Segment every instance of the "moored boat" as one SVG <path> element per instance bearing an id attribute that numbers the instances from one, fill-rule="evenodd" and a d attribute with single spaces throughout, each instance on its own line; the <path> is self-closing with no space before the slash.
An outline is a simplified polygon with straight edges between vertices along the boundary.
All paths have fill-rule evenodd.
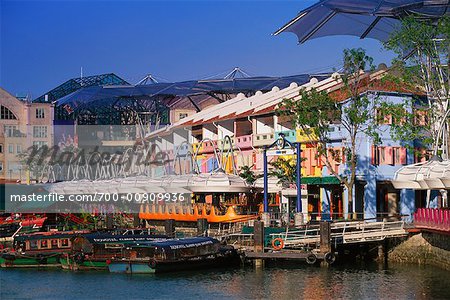
<path id="1" fill-rule="evenodd" d="M 95 233 L 80 235 L 73 237 L 70 250 L 61 258 L 61 265 L 63 269 L 76 270 L 108 270 L 108 262 L 115 258 L 122 257 L 124 248 L 131 244 L 152 242 L 167 239 L 167 237 L 163 235 L 157 235 L 149 231 L 143 230 L 133 230 L 133 231 L 109 233 Z"/>
<path id="2" fill-rule="evenodd" d="M 25 218 L 16 218 L 10 214 L 3 214 L 3 216 L 0 216 L 0 250 L 11 247 L 14 241 L 14 237 L 19 234 L 24 234 L 29 233 L 36 232 L 41 230 L 47 218 L 43 217 L 30 216 Z"/>
<path id="3" fill-rule="evenodd" d="M 19 235 L 15 237 L 13 247 L 9 250 L 3 252 L 0 257 L 0 267 L 60 267 L 60 260 L 64 253 L 70 250 L 71 246 L 71 238 L 75 235 L 87 233 L 89 231 L 66 231 L 62 232 L 55 231 L 51 232 L 42 232 L 30 234 Z"/>
<path id="4" fill-rule="evenodd" d="M 156 242 L 138 243 L 129 246 L 125 249 L 122 257 L 118 258 L 112 259 L 108 266 L 110 272 L 115 273 L 125 273 L 132 274 L 172 272 L 177 271 L 230 266 L 239 265 L 240 261 L 239 257 L 235 249 L 230 246 L 222 246 L 218 240 L 210 237 L 195 237 L 197 238 L 174 239 Z"/>

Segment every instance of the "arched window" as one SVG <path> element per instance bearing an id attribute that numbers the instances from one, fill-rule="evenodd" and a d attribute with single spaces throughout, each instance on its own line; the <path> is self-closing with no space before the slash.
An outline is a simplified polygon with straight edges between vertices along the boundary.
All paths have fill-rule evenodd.
<path id="1" fill-rule="evenodd" d="M 0 119 L 4 120 L 8 119 L 9 120 L 13 120 L 17 119 L 13 112 L 6 107 L 7 106 L 0 105 Z"/>

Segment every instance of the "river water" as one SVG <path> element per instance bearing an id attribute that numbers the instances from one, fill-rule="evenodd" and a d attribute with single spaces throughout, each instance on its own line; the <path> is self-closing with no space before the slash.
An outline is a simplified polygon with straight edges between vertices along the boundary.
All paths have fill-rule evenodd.
<path id="1" fill-rule="evenodd" d="M 0 269 L 0 299 L 148 299 L 319 299 L 450 299 L 450 272 L 438 268 L 407 265 L 395 265 L 386 270 L 374 264 L 367 266 L 351 267 L 335 266 L 328 268 L 302 265 L 295 267 L 267 267 L 263 269 L 247 268 L 154 275 L 126 275 L 97 272 L 73 272 L 58 270 L 40 270 Z"/>

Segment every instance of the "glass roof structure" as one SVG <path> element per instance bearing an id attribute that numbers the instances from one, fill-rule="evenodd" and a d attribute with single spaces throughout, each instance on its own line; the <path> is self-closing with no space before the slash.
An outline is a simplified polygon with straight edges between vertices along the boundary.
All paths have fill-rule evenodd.
<path id="1" fill-rule="evenodd" d="M 75 78 L 70 79 L 62 84 L 58 86 L 41 96 L 32 101 L 34 102 L 45 103 L 51 103 L 82 88 L 94 86 L 129 85 L 129 83 L 113 73 L 103 74 L 91 76 Z M 46 95 L 48 96 L 46 100 Z"/>
<path id="2" fill-rule="evenodd" d="M 319 79 L 327 78 L 330 74 L 321 74 L 315 75 L 304 74 L 299 75 L 280 77 L 257 77 L 195 80 L 171 83 L 165 82 L 161 83 L 141 84 L 135 86 L 127 85 L 114 86 L 110 85 L 96 85 L 80 88 L 71 93 L 59 98 L 55 102 L 56 120 L 77 120 L 77 124 L 135 124 L 139 121 L 144 124 L 150 123 L 169 124 L 169 110 L 177 108 L 193 109 L 198 112 L 210 105 L 224 102 L 232 98 L 239 93 L 250 96 L 259 91 L 265 92 L 270 91 L 273 87 L 284 88 L 294 82 L 300 85 L 310 81 L 313 77 Z"/>
<path id="3" fill-rule="evenodd" d="M 71 94 L 61 98 L 57 101 L 57 105 L 69 105 L 73 109 L 86 104 L 92 104 L 105 99 L 124 97 L 141 97 L 172 96 L 185 97 L 190 96 L 220 94 L 232 94 L 253 92 L 260 91 L 269 91 L 275 86 L 280 88 L 284 88 L 288 86 L 293 82 L 300 84 L 308 82 L 312 76 L 308 74 L 283 77 L 259 77 L 239 78 L 190 81 L 171 83 L 155 83 L 146 85 L 128 86 L 113 87 L 107 86 L 95 86 L 81 89 Z M 327 74 L 313 76 L 323 78 L 327 77 Z"/>

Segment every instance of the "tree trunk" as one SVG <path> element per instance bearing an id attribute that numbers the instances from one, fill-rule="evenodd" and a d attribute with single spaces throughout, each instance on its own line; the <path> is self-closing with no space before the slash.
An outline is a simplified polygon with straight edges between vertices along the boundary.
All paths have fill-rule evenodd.
<path id="1" fill-rule="evenodd" d="M 348 212 L 347 219 L 352 219 L 354 218 L 353 213 L 353 200 L 354 202 L 353 195 L 353 185 L 351 184 L 347 186 L 348 200 Z"/>

